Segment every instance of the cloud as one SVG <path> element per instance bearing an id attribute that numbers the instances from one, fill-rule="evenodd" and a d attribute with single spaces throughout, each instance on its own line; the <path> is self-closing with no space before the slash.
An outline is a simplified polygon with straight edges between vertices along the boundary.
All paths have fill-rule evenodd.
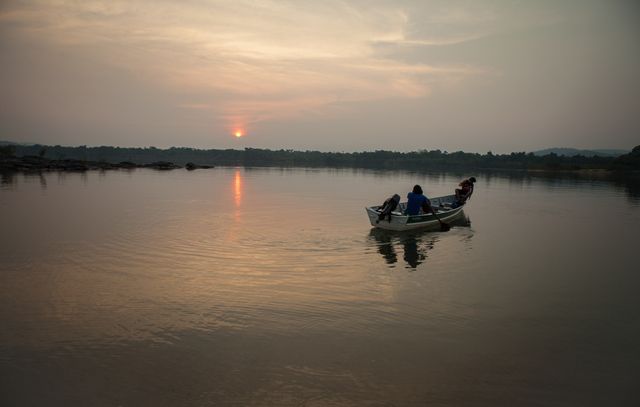
<path id="1" fill-rule="evenodd" d="M 195 95 L 210 99 L 209 108 L 215 116 L 254 122 L 304 114 L 329 115 L 338 111 L 337 103 L 393 98 L 419 98 L 429 96 L 435 82 L 455 83 L 468 76 L 484 74 L 483 69 L 455 66 L 434 66 L 391 59 L 377 53 L 375 42 L 393 41 L 397 47 L 406 44 L 432 44 L 436 42 L 412 39 L 425 35 L 411 29 L 413 19 L 404 8 L 382 2 L 365 7 L 360 4 L 341 1 L 305 2 L 235 0 L 231 1 L 189 1 L 183 2 L 159 1 L 32 1 L 12 3 L 2 13 L 2 21 L 18 30 L 23 41 L 44 41 L 53 47 L 131 72 L 139 78 L 178 94 Z M 454 12 L 439 12 L 430 18 L 439 24 L 470 17 Z M 202 103 L 181 103 L 185 107 Z"/>
<path id="2" fill-rule="evenodd" d="M 5 0 L 0 3 L 0 122 L 15 135 L 46 134 L 38 139 L 67 137 L 86 145 L 87 138 L 143 144 L 172 145 L 177 137 L 206 145 L 238 146 L 228 135 L 240 128 L 247 131 L 243 141 L 274 145 L 327 148 L 346 145 L 363 148 L 415 148 L 426 137 L 434 137 L 442 150 L 460 149 L 460 144 L 495 153 L 497 140 L 514 145 L 544 143 L 531 149 L 547 148 L 546 141 L 564 133 L 578 141 L 587 131 L 593 139 L 610 128 L 620 128 L 619 134 L 629 140 L 637 131 L 637 111 L 638 6 L 626 1 L 605 2 L 582 0 L 521 2 L 433 0 L 184 0 L 123 1 Z"/>

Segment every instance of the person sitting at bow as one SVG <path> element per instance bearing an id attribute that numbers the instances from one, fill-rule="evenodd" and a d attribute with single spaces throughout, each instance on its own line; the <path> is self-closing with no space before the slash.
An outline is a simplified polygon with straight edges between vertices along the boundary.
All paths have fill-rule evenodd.
<path id="1" fill-rule="evenodd" d="M 455 194 L 459 204 L 463 203 L 465 201 L 472 195 L 474 188 L 474 184 L 476 181 L 475 176 L 463 181 L 458 185 L 462 188 L 458 189 L 455 189 Z"/>

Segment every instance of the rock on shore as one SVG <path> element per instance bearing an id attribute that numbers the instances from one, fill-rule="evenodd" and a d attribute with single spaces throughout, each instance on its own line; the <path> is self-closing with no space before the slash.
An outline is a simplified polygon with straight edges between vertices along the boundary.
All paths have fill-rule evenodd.
<path id="1" fill-rule="evenodd" d="M 205 165 L 197 165 L 190 162 L 183 166 L 177 165 L 171 162 L 165 161 L 160 161 L 149 164 L 138 164 L 128 161 L 115 164 L 102 161 L 94 161 L 71 159 L 53 160 L 37 156 L 26 156 L 21 157 L 9 156 L 0 157 L 0 170 L 7 171 L 78 171 L 101 170 L 147 168 L 162 170 L 170 170 L 184 168 L 190 170 L 199 169 L 214 168 L 213 166 Z"/>

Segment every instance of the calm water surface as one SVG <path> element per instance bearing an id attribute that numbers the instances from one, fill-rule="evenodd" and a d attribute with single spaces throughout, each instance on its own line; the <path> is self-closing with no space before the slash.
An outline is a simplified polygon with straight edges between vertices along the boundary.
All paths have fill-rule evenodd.
<path id="1" fill-rule="evenodd" d="M 209 170 L 90 172 L 83 174 L 3 175 L 0 196 L 0 405 L 7 406 L 369 406 L 636 406 L 640 404 L 640 183 L 627 179 L 495 173 L 449 175 L 326 169 L 218 168 Z M 372 230 L 363 207 L 380 203 L 395 192 L 403 196 L 418 182 L 428 196 L 449 195 L 462 179 L 474 175 L 478 180 L 475 194 L 450 232 L 430 231 L 403 233 Z"/>

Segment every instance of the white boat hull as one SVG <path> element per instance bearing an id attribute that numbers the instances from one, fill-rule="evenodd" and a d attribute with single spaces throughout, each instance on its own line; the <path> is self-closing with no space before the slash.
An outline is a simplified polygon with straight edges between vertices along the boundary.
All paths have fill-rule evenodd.
<path id="1" fill-rule="evenodd" d="M 395 210 L 389 216 L 380 221 L 381 206 L 366 207 L 367 214 L 373 227 L 384 229 L 401 231 L 422 228 L 431 228 L 439 227 L 440 223 L 433 214 L 408 215 L 402 214 L 406 206 L 406 202 L 398 204 Z M 461 215 L 465 203 L 451 210 L 451 204 L 456 202 L 455 194 L 441 197 L 430 199 L 431 204 L 441 222 L 446 222 L 454 219 Z"/>

